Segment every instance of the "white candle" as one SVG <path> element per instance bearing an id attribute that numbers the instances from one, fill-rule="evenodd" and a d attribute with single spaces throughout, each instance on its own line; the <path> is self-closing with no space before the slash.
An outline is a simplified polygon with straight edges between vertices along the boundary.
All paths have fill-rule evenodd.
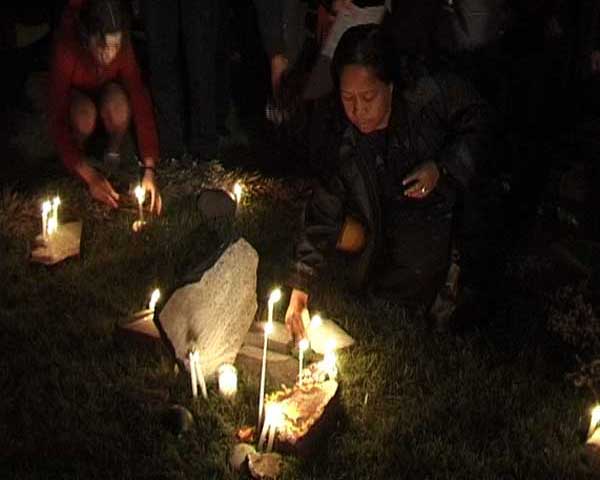
<path id="1" fill-rule="evenodd" d="M 264 327 L 264 336 L 263 351 L 261 373 L 260 383 L 259 398 L 258 425 L 260 425 L 262 420 L 264 400 L 264 396 L 266 376 L 266 358 L 267 354 L 268 336 L 273 332 L 273 326 L 272 322 L 267 322 Z"/>
<path id="2" fill-rule="evenodd" d="M 237 370 L 233 365 L 229 364 L 224 364 L 219 367 L 218 374 L 218 381 L 220 394 L 224 397 L 230 399 L 234 397 L 237 392 Z"/>
<path id="3" fill-rule="evenodd" d="M 279 428 L 283 425 L 284 418 L 283 417 L 283 412 L 281 404 L 277 403 L 273 403 L 269 405 L 268 422 L 269 426 L 268 441 L 266 452 L 271 452 L 273 447 L 274 442 L 277 430 Z"/>
<path id="4" fill-rule="evenodd" d="M 309 341 L 305 338 L 303 338 L 299 343 L 299 367 L 298 382 L 301 386 L 302 382 L 302 376 L 303 364 L 304 352 L 309 346 Z"/>
<path id="5" fill-rule="evenodd" d="M 273 332 L 273 312 L 275 303 L 279 302 L 281 298 L 281 290 L 277 288 L 271 292 L 268 301 L 268 318 L 264 328 L 265 329 L 263 349 L 262 365 L 261 372 L 259 395 L 258 425 L 259 426 L 262 420 L 264 400 L 264 395 L 266 376 L 266 358 L 267 354 L 268 336 Z"/>
<path id="6" fill-rule="evenodd" d="M 58 230 L 58 207 L 60 206 L 61 202 L 59 196 L 55 196 L 52 202 L 52 216 L 53 230 L 52 234 Z"/>
<path id="7" fill-rule="evenodd" d="M 243 189 L 242 185 L 238 182 L 237 181 L 234 185 L 233 190 L 234 196 L 237 204 L 239 205 L 241 201 L 242 197 Z"/>
<path id="8" fill-rule="evenodd" d="M 329 340 L 326 345 L 326 350 L 323 359 L 321 363 L 322 370 L 326 372 L 331 380 L 335 380 L 337 376 L 337 359 L 335 351 L 336 347 L 336 343 L 335 340 Z"/>
<path id="9" fill-rule="evenodd" d="M 198 384 L 196 376 L 195 359 L 195 352 L 190 352 L 189 355 L 189 363 L 191 379 L 193 398 L 197 398 L 197 384 Z"/>
<path id="10" fill-rule="evenodd" d="M 52 208 L 51 203 L 48 199 L 42 203 L 42 236 L 45 242 L 46 241 L 48 240 L 48 220 L 49 214 Z"/>
<path id="11" fill-rule="evenodd" d="M 151 298 L 149 302 L 149 309 L 153 311 L 154 311 L 157 303 L 160 297 L 160 291 L 159 289 L 155 289 L 151 294 Z"/>
<path id="12" fill-rule="evenodd" d="M 207 400 L 207 390 L 205 380 L 201 366 L 199 354 L 196 350 L 195 354 L 196 358 L 195 359 L 196 374 L 198 382 L 200 386 L 202 394 L 205 400 L 206 398 Z"/>
<path id="13" fill-rule="evenodd" d="M 264 445 L 265 440 L 267 436 L 267 433 L 269 429 L 269 421 L 265 420 L 259 439 L 257 450 L 261 451 Z"/>
<path id="14" fill-rule="evenodd" d="M 141 185 L 137 185 L 134 190 L 134 193 L 138 202 L 139 212 L 139 219 L 142 224 L 144 220 L 143 215 L 143 204 L 145 200 L 146 191 L 145 190 Z"/>

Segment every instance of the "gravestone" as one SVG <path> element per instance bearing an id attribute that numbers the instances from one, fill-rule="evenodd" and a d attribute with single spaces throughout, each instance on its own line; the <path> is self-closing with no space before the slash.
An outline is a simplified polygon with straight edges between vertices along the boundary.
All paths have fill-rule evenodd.
<path id="1" fill-rule="evenodd" d="M 197 274 L 197 278 L 189 278 L 189 282 L 174 292 L 167 301 L 159 315 L 159 321 L 177 357 L 187 367 L 188 353 L 194 349 L 199 353 L 201 369 L 206 377 L 212 377 L 222 363 L 233 363 L 257 311 L 256 284 L 257 278 L 258 254 L 250 244 L 242 238 L 227 248 L 211 267 Z"/>

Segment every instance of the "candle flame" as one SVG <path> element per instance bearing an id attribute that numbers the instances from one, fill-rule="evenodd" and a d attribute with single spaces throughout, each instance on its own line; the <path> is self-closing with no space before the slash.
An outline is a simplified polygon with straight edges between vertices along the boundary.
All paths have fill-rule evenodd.
<path id="1" fill-rule="evenodd" d="M 278 287 L 271 292 L 269 299 L 269 303 L 274 304 L 280 301 L 282 294 L 280 289 Z"/>
<path id="2" fill-rule="evenodd" d="M 155 289 L 151 294 L 151 298 L 149 304 L 149 309 L 151 310 L 155 310 L 156 305 L 159 299 L 161 294 L 159 289 Z"/>
<path id="3" fill-rule="evenodd" d="M 140 185 L 139 185 L 135 187 L 134 192 L 139 204 L 143 204 L 145 199 L 146 193 L 145 189 Z"/>
<path id="4" fill-rule="evenodd" d="M 275 402 L 266 404 L 266 421 L 269 425 L 274 426 L 279 429 L 283 426 L 284 422 L 284 416 L 283 407 L 281 403 Z"/>
<path id="5" fill-rule="evenodd" d="M 309 343 L 308 339 L 304 338 L 300 340 L 299 344 L 299 348 L 301 351 L 305 351 L 309 347 Z"/>
<path id="6" fill-rule="evenodd" d="M 310 328 L 313 329 L 317 328 L 321 326 L 323 322 L 321 316 L 317 314 L 313 316 L 310 323 Z"/>
<path id="7" fill-rule="evenodd" d="M 243 191 L 243 187 L 241 183 L 237 182 L 234 185 L 233 190 L 234 196 L 238 205 L 241 201 Z"/>
<path id="8" fill-rule="evenodd" d="M 50 200 L 47 200 L 42 203 L 42 214 L 44 215 L 48 215 L 52 208 L 52 205 Z"/>
<path id="9" fill-rule="evenodd" d="M 60 204 L 61 206 L 61 201 L 59 196 L 55 196 L 52 202 L 52 207 L 56 209 Z"/>
<path id="10" fill-rule="evenodd" d="M 591 436 L 596 429 L 600 423 L 600 405 L 596 404 L 591 411 L 591 417 L 589 431 L 589 436 Z"/>
<path id="11" fill-rule="evenodd" d="M 264 329 L 265 333 L 267 336 L 271 334 L 272 333 L 274 328 L 273 323 L 274 322 L 267 322 L 266 324 L 265 322 Z"/>

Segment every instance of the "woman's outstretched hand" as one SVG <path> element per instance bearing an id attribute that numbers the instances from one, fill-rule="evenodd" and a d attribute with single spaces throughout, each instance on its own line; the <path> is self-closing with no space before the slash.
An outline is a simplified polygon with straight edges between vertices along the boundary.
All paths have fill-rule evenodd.
<path id="1" fill-rule="evenodd" d="M 286 326 L 295 342 L 297 342 L 306 337 L 306 332 L 304 326 L 306 322 L 307 325 L 310 318 L 308 308 L 308 294 L 294 288 L 290 297 L 290 301 L 286 312 L 285 319 Z"/>
<path id="2" fill-rule="evenodd" d="M 409 197 L 418 199 L 425 198 L 430 192 L 434 190 L 437 185 L 440 175 L 439 170 L 435 162 L 429 161 L 420 165 L 401 182 L 403 186 L 411 185 L 404 191 L 404 195 Z"/>

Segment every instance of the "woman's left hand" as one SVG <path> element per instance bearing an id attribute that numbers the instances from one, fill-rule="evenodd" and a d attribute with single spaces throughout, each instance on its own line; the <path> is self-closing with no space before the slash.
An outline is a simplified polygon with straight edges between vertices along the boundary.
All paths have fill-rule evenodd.
<path id="1" fill-rule="evenodd" d="M 411 185 L 404 191 L 404 195 L 409 197 L 418 199 L 425 198 L 437 185 L 440 175 L 439 170 L 435 162 L 429 161 L 420 165 L 402 181 L 403 186 Z"/>
<path id="2" fill-rule="evenodd" d="M 160 193 L 157 185 L 154 171 L 146 168 L 142 181 L 142 186 L 146 191 L 150 193 L 150 211 L 159 215 L 160 215 L 162 208 L 162 201 Z"/>

